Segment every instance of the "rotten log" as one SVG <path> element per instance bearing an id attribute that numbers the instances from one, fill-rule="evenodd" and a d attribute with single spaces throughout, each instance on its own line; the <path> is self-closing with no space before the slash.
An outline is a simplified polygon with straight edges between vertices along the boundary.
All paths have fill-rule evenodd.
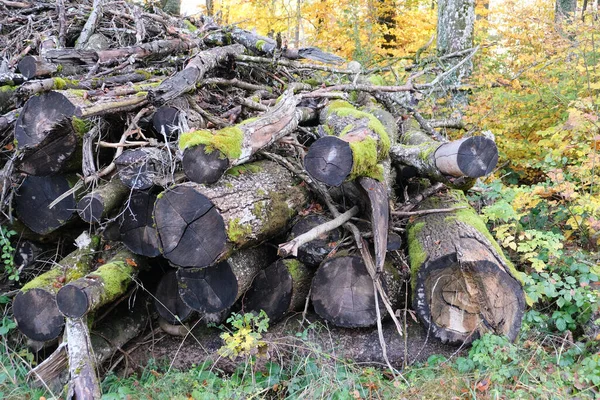
<path id="1" fill-rule="evenodd" d="M 392 146 L 390 150 L 390 156 L 393 162 L 414 167 L 418 170 L 418 174 L 429 178 L 434 181 L 443 183 L 451 187 L 466 189 L 472 186 L 477 178 L 490 174 L 496 166 L 498 159 L 498 150 L 493 140 L 480 136 L 473 136 L 454 141 L 443 143 L 434 140 L 419 129 L 415 120 L 407 124 L 407 129 L 400 139 L 400 144 Z"/>
<path id="2" fill-rule="evenodd" d="M 68 195 L 50 209 L 49 206 L 58 197 L 71 190 L 75 182 L 78 178 L 75 176 L 69 176 L 55 175 L 42 177 L 30 176 L 26 177 L 22 184 L 18 187 L 14 201 L 14 207 L 18 220 L 34 232 L 40 235 L 46 235 L 67 224 L 74 215 L 76 208 L 76 197 L 74 193 Z"/>
<path id="3" fill-rule="evenodd" d="M 309 267 L 316 268 L 320 265 L 334 248 L 337 243 L 342 237 L 342 233 L 340 229 L 334 229 L 326 232 L 321 235 L 316 239 L 302 245 L 298 247 L 297 257 L 300 262 Z M 288 241 L 292 240 L 297 237 L 329 221 L 326 217 L 320 214 L 312 214 L 299 220 L 292 228 L 288 237 Z"/>
<path id="4" fill-rule="evenodd" d="M 19 330 L 30 339 L 38 341 L 47 341 L 57 338 L 62 331 L 65 321 L 64 316 L 60 313 L 56 303 L 56 294 L 63 284 L 80 278 L 89 272 L 95 253 L 100 243 L 99 237 L 90 237 L 84 233 L 79 238 L 80 247 L 64 258 L 49 270 L 30 281 L 22 287 L 13 302 L 13 314 Z"/>
<path id="5" fill-rule="evenodd" d="M 297 100 L 292 90 L 287 90 L 276 106 L 258 118 L 245 121 L 233 127 L 227 127 L 213 133 L 208 130 L 200 130 L 184 133 L 180 136 L 179 147 L 183 152 L 183 168 L 187 177 L 194 182 L 210 184 L 218 181 L 225 171 L 231 167 L 245 163 L 259 150 L 272 144 L 277 140 L 289 134 L 295 130 L 299 121 L 296 111 Z"/>
<path id="6" fill-rule="evenodd" d="M 117 176 L 113 176 L 111 180 L 99 186 L 81 198 L 77 205 L 77 211 L 81 219 L 89 223 L 99 223 L 115 210 L 120 207 L 124 200 L 130 192 L 129 188 L 123 184 Z"/>
<path id="7" fill-rule="evenodd" d="M 87 275 L 69 283 L 61 288 L 56 295 L 56 302 L 61 313 L 70 318 L 80 318 L 106 304 L 110 303 L 126 293 L 127 288 L 137 274 L 139 269 L 144 267 L 145 263 L 142 258 L 127 250 L 121 250 L 106 263 Z"/>
<path id="8" fill-rule="evenodd" d="M 281 320 L 286 314 L 304 308 L 311 285 L 311 280 L 313 275 L 307 267 L 297 260 L 293 259 L 280 259 L 256 275 L 249 290 L 245 293 L 242 299 L 242 309 L 243 313 L 252 312 L 258 314 L 261 309 L 265 311 L 271 323 Z"/>
<path id="9" fill-rule="evenodd" d="M 215 68 L 221 63 L 238 54 L 241 54 L 244 50 L 244 46 L 237 44 L 228 46 L 219 47 L 203 51 L 198 54 L 188 63 L 184 69 L 171 77 L 163 81 L 157 88 L 153 89 L 148 92 L 148 100 L 155 105 L 161 105 L 185 93 L 195 89 L 197 84 L 204 76 L 209 71 Z"/>
<path id="10" fill-rule="evenodd" d="M 154 297 L 155 308 L 157 311 L 160 317 L 170 324 L 182 324 L 193 316 L 194 310 L 191 308 L 184 302 L 179 294 L 179 288 L 176 274 L 176 270 L 171 270 L 164 275 L 157 286 Z"/>
<path id="11" fill-rule="evenodd" d="M 390 137 L 385 127 L 377 117 L 368 111 L 360 111 L 345 101 L 337 100 L 330 103 L 321 113 L 320 119 L 324 130 L 328 135 L 318 139 L 310 147 L 304 159 L 304 165 L 307 172 L 315 179 L 330 186 L 338 186 L 347 180 L 351 180 L 360 176 L 368 176 L 380 180 L 385 180 L 383 166 L 379 163 L 388 156 L 390 145 Z"/>
<path id="12" fill-rule="evenodd" d="M 291 219 L 308 201 L 308 190 L 303 186 L 294 184 L 294 176 L 286 169 L 273 162 L 267 160 L 232 168 L 217 184 L 209 186 L 189 182 L 177 185 L 162 193 L 155 204 L 154 217 L 164 257 L 177 266 L 202 268 L 224 260 L 233 250 L 256 245 L 283 232 Z"/>
<path id="13" fill-rule="evenodd" d="M 374 326 L 377 322 L 377 311 L 375 307 L 375 295 L 373 281 L 361 257 L 340 255 L 328 259 L 321 264 L 312 281 L 311 294 L 311 299 L 316 313 L 326 320 L 337 326 L 350 328 Z M 400 287 L 398 274 L 391 265 L 386 263 L 382 279 L 388 298 L 395 302 Z M 385 309 L 380 301 L 380 314 L 385 316 Z"/>
<path id="14" fill-rule="evenodd" d="M 268 266 L 274 258 L 273 252 L 266 245 L 249 249 L 241 250 L 231 255 L 228 259 L 208 268 L 180 268 L 177 272 L 179 294 L 184 303 L 194 310 L 207 314 L 220 313 L 230 308 L 248 289 L 257 273 Z"/>
<path id="15" fill-rule="evenodd" d="M 413 288 L 413 308 L 432 336 L 449 343 L 467 344 L 488 332 L 507 336 L 511 340 L 515 339 L 519 331 L 525 307 L 525 297 L 520 281 L 520 274 L 506 257 L 487 229 L 485 224 L 470 206 L 463 193 L 457 190 L 453 190 L 431 197 L 420 203 L 419 210 L 465 207 L 451 212 L 429 214 L 415 217 L 408 223 L 408 246 Z"/>
<path id="16" fill-rule="evenodd" d="M 157 198 L 155 194 L 143 191 L 135 191 L 124 204 L 119 221 L 120 240 L 129 250 L 139 255 L 150 257 L 157 257 L 160 253 L 158 235 L 152 216 L 153 209 Z"/>

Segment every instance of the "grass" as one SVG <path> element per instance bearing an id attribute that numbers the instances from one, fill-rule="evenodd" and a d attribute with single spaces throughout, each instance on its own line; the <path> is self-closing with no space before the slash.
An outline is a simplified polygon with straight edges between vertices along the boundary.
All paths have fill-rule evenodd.
<path id="1" fill-rule="evenodd" d="M 143 370 L 126 378 L 110 373 L 102 380 L 103 400 L 128 399 L 203 399 L 476 399 L 597 399 L 600 380 L 600 362 L 595 343 L 574 342 L 568 334 L 560 336 L 538 331 L 526 325 L 521 336 L 514 344 L 501 337 L 487 335 L 476 341 L 466 355 L 449 359 L 442 356 L 432 356 L 425 362 L 409 366 L 402 371 L 402 376 L 395 377 L 388 371 L 333 358 L 308 339 L 305 332 L 296 334 L 292 347 L 274 343 L 266 343 L 272 348 L 277 347 L 280 353 L 265 363 L 251 355 L 239 359 L 234 373 L 226 374 L 207 362 L 183 371 L 168 368 L 168 360 L 151 361 Z M 0 355 L 0 399 L 28 399 L 53 398 L 45 390 L 30 388 L 24 380 L 33 363 L 33 356 L 25 350 L 14 352 L 5 334 Z M 282 351 L 286 362 L 280 359 Z"/>

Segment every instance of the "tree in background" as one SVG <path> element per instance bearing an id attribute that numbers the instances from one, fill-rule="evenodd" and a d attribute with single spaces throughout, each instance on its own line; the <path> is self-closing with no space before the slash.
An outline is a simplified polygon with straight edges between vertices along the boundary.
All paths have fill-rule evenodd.
<path id="1" fill-rule="evenodd" d="M 559 22 L 565 19 L 568 20 L 572 20 L 574 14 L 576 10 L 576 0 L 556 0 L 555 7 L 555 22 Z"/>

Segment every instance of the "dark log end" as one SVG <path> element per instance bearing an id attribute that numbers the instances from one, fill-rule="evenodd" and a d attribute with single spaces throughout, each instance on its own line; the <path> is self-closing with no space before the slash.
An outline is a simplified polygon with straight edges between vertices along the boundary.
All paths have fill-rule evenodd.
<path id="1" fill-rule="evenodd" d="M 367 327 L 376 324 L 377 318 L 374 295 L 373 283 L 361 258 L 354 256 L 343 256 L 329 259 L 322 264 L 317 271 L 312 284 L 311 297 L 315 311 L 323 318 L 337 326 L 350 328 L 355 327 Z"/>
<path id="2" fill-rule="evenodd" d="M 20 221 L 33 231 L 41 235 L 49 233 L 66 224 L 73 214 L 75 209 L 76 203 L 73 195 L 68 196 L 57 204 L 52 209 L 48 209 L 48 205 L 61 195 L 71 188 L 67 179 L 62 176 L 54 176 L 42 177 L 28 176 L 18 189 L 16 194 L 15 203 L 15 210 Z"/>
<path id="3" fill-rule="evenodd" d="M 20 73 L 28 79 L 30 79 L 36 76 L 37 62 L 34 56 L 24 56 L 18 64 L 17 67 Z"/>
<path id="4" fill-rule="evenodd" d="M 118 157 L 115 160 L 120 180 L 129 188 L 137 190 L 145 190 L 151 188 L 154 184 L 157 170 L 149 153 L 142 148 L 126 150 Z"/>
<path id="5" fill-rule="evenodd" d="M 77 207 L 78 213 L 81 219 L 89 223 L 99 223 L 101 219 L 104 212 L 104 205 L 102 201 L 99 197 L 92 194 L 92 195 L 85 196 L 78 202 Z"/>
<path id="6" fill-rule="evenodd" d="M 520 329 L 521 321 L 525 308 L 525 301 L 523 291 L 518 281 L 511 276 L 495 263 L 485 260 L 476 262 L 458 263 L 455 253 L 424 264 L 418 272 L 414 300 L 415 309 L 431 335 L 438 338 L 444 343 L 467 344 L 480 337 L 483 333 L 490 332 L 506 336 L 511 340 L 515 339 Z"/>
<path id="7" fill-rule="evenodd" d="M 224 249 L 227 239 L 224 221 L 222 217 L 209 199 L 192 187 L 180 185 L 164 192 L 157 201 L 154 210 L 154 218 L 164 256 L 175 265 L 183 267 L 192 267 L 201 268 L 211 265 Z"/>
<path id="8" fill-rule="evenodd" d="M 179 132 L 179 127 L 180 117 L 179 110 L 173 107 L 163 106 L 157 109 L 153 116 L 152 121 L 153 126 L 156 131 L 159 135 L 159 137 L 166 137 L 168 141 L 176 137 Z"/>
<path id="9" fill-rule="evenodd" d="M 190 318 L 195 311 L 184 303 L 179 294 L 178 282 L 175 269 L 166 273 L 162 278 L 157 287 L 154 299 L 156 309 L 161 317 L 171 324 L 180 324 Z"/>
<path id="10" fill-rule="evenodd" d="M 254 279 L 250 288 L 243 297 L 243 312 L 254 312 L 257 314 L 263 309 L 269 317 L 270 322 L 274 322 L 282 318 L 288 310 L 292 299 L 293 281 L 291 276 L 283 260 L 279 260 L 260 272 Z"/>
<path id="11" fill-rule="evenodd" d="M 310 147 L 304 159 L 304 165 L 306 170 L 313 178 L 330 186 L 339 186 L 345 181 L 352 171 L 353 165 L 353 155 L 349 144 L 341 139 L 331 136 L 326 136 L 315 141 Z"/>
<path id="12" fill-rule="evenodd" d="M 57 92 L 48 92 L 39 95 L 30 97 L 23 107 L 15 126 L 15 139 L 17 140 L 19 148 L 33 147 L 42 142 L 55 127 L 65 119 L 76 115 L 76 107 L 63 95 Z"/>
<path id="13" fill-rule="evenodd" d="M 177 278 L 179 290 L 179 294 L 184 303 L 193 309 L 202 313 L 218 313 L 232 306 L 236 300 L 238 289 L 238 285 L 237 280 L 229 264 L 225 261 L 214 266 L 202 269 L 190 268 L 185 269 L 181 268 L 177 271 Z"/>
<path id="14" fill-rule="evenodd" d="M 13 302 L 13 313 L 19 329 L 24 335 L 33 340 L 40 341 L 48 341 L 57 338 L 62 331 L 65 321 L 64 316 L 60 313 L 56 303 L 54 295 L 46 290 L 38 288 L 33 288 L 24 293 L 20 291 L 16 296 Z"/>
<path id="15" fill-rule="evenodd" d="M 480 136 L 473 136 L 464 141 L 460 146 L 458 151 L 457 162 L 460 169 L 466 177 L 476 178 L 488 175 L 493 171 L 497 164 L 498 158 L 498 151 L 495 143 L 493 140 Z"/>
<path id="16" fill-rule="evenodd" d="M 80 318 L 87 313 L 89 306 L 89 302 L 87 296 L 83 290 L 73 285 L 66 285 L 57 292 L 56 299 L 56 303 L 60 311 L 64 316 L 72 318 Z"/>
<path id="17" fill-rule="evenodd" d="M 122 241 L 128 249 L 137 254 L 149 257 L 154 257 L 160 254 L 158 235 L 152 216 L 154 206 L 157 196 L 144 192 L 136 192 L 131 196 L 122 213 L 120 222 L 120 233 Z"/>
<path id="18" fill-rule="evenodd" d="M 333 248 L 336 242 L 341 239 L 341 232 L 338 228 L 330 231 L 318 238 L 299 247 L 297 257 L 305 265 L 316 268 L 322 263 Z M 288 241 L 308 231 L 317 226 L 329 221 L 327 218 L 319 214 L 314 214 L 303 218 L 295 224 L 288 239 Z"/>
<path id="19" fill-rule="evenodd" d="M 187 149 L 184 151 L 182 163 L 185 175 L 192 181 L 198 183 L 211 184 L 217 182 L 229 167 L 229 160 L 220 151 L 216 150 L 211 152 L 207 152 L 204 145 L 199 145 Z"/>
<path id="20" fill-rule="evenodd" d="M 400 249 L 402 245 L 402 240 L 401 236 L 395 233 L 394 233 L 389 232 L 387 238 L 387 245 L 386 247 L 387 251 L 393 251 L 400 250 Z"/>

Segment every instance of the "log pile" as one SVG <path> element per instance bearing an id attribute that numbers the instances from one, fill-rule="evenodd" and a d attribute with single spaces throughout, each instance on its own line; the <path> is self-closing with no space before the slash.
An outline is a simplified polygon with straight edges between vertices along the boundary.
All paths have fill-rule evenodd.
<path id="1" fill-rule="evenodd" d="M 376 86 L 367 84 L 361 67 L 314 48 L 291 49 L 276 40 L 236 28 L 217 26 L 211 18 L 177 19 L 158 9 L 108 0 L 61 2 L 0 2 L 0 132 L 0 189 L 1 223 L 18 231 L 19 237 L 51 245 L 60 242 L 60 257 L 48 271 L 19 288 L 12 309 L 21 333 L 40 343 L 67 337 L 72 366 L 93 362 L 85 350 L 95 342 L 86 322 L 100 316 L 110 319 L 111 309 L 144 279 L 152 280 L 155 311 L 169 325 L 191 320 L 222 321 L 232 308 L 254 313 L 264 309 L 273 322 L 310 305 L 328 322 L 341 327 L 374 327 L 402 303 L 401 281 L 411 279 L 413 307 L 427 329 L 444 342 L 468 343 L 486 331 L 516 337 L 525 305 L 517 273 L 463 197 L 454 188 L 467 189 L 495 168 L 498 156 L 493 140 L 477 136 L 449 142 L 436 141 L 412 120 L 398 92 L 417 92 L 420 85 Z M 84 370 L 72 373 L 70 394 L 96 396 L 94 368 Z M 409 168 L 430 182 L 400 193 L 397 184 L 413 187 L 398 171 Z M 407 223 L 408 236 L 397 236 Z M 76 248 L 69 244 L 78 236 Z"/>

